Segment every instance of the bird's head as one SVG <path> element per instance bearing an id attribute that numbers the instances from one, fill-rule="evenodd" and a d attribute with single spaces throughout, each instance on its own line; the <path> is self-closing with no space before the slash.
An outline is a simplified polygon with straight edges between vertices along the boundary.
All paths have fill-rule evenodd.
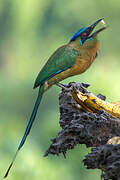
<path id="1" fill-rule="evenodd" d="M 93 47 L 94 48 L 98 42 L 97 36 L 99 32 L 100 32 L 106 29 L 106 27 L 103 20 L 105 18 L 102 18 L 100 19 L 95 22 L 90 26 L 89 27 L 85 27 L 81 28 L 77 33 L 76 32 L 70 41 L 70 43 L 72 43 L 78 45 L 80 46 L 78 47 L 87 48 L 85 47 L 91 48 Z M 96 26 L 99 22 L 103 22 L 103 27 L 94 32 L 93 31 Z"/>

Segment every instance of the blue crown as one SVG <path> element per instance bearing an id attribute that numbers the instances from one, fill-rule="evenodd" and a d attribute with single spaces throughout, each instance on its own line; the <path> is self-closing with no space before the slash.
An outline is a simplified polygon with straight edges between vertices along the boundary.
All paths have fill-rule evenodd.
<path id="1" fill-rule="evenodd" d="M 74 35 L 71 39 L 70 41 L 74 41 L 77 37 L 79 37 L 81 33 L 87 29 L 89 27 L 85 27 L 81 29 L 76 33 Z"/>

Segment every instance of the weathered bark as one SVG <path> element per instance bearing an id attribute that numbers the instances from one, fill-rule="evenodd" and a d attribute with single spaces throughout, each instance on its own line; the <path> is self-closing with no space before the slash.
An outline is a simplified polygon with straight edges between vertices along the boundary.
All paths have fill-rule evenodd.
<path id="1" fill-rule="evenodd" d="M 111 179 L 116 180 L 118 180 L 120 176 L 120 159 L 119 161 L 120 153 L 120 145 L 108 145 L 106 144 L 109 139 L 116 136 L 120 136 L 120 119 L 116 118 L 109 114 L 104 111 L 100 111 L 96 113 L 88 112 L 80 108 L 80 107 L 75 101 L 72 96 L 70 92 L 67 92 L 63 89 L 59 96 L 60 114 L 60 122 L 59 122 L 62 129 L 54 139 L 52 139 L 52 143 L 47 151 L 46 150 L 45 156 L 49 155 L 47 154 L 59 155 L 59 153 L 63 153 L 64 156 L 66 156 L 66 151 L 75 147 L 75 145 L 80 144 L 84 144 L 88 147 L 93 147 L 91 153 L 88 154 L 83 161 L 87 168 L 92 168 L 90 169 L 98 168 L 102 170 L 103 171 L 103 175 L 102 175 L 105 180 Z M 76 85 L 79 90 L 80 88 L 80 84 Z M 100 95 L 99 94 L 99 98 L 104 98 L 104 96 Z"/>

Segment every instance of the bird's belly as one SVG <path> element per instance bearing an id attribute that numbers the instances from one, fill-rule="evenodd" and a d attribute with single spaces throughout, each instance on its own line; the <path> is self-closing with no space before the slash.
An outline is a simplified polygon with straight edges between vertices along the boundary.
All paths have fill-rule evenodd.
<path id="1" fill-rule="evenodd" d="M 89 60 L 89 62 L 82 59 L 78 60 L 77 60 L 74 66 L 54 76 L 45 82 L 45 90 L 46 90 L 51 86 L 54 84 L 55 84 L 69 77 L 80 74 L 87 70 L 91 64 Z"/>

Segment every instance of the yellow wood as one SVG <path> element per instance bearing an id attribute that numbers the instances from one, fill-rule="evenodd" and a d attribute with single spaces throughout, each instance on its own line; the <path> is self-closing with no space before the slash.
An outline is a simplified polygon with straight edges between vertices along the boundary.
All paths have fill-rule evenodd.
<path id="1" fill-rule="evenodd" d="M 118 118 L 120 118 L 120 104 L 119 102 L 113 103 L 107 102 L 103 100 L 102 100 L 93 94 L 88 92 L 89 93 L 85 93 L 83 94 L 82 92 L 78 91 L 77 93 L 73 91 L 71 92 L 74 99 L 75 99 L 77 103 L 81 105 L 82 107 L 90 112 L 96 112 L 100 110 L 104 110 L 109 113 Z"/>
<path id="2" fill-rule="evenodd" d="M 118 136 L 116 136 L 112 138 L 107 141 L 107 144 L 120 144 L 120 137 Z"/>

